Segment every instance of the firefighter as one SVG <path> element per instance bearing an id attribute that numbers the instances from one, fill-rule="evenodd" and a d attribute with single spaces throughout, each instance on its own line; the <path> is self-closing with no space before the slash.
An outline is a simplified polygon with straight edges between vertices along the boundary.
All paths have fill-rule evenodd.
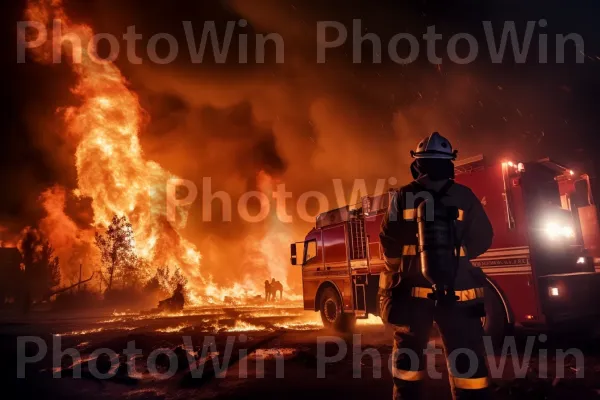
<path id="1" fill-rule="evenodd" d="M 482 254 L 490 247 L 493 235 L 492 226 L 479 200 L 469 188 L 454 182 L 454 163 L 457 152 L 453 150 L 450 142 L 436 131 L 419 143 L 417 149 L 410 153 L 414 159 L 410 169 L 415 181 L 403 187 L 393 195 L 381 226 L 380 239 L 384 254 L 386 268 L 380 277 L 380 310 L 383 321 L 394 328 L 394 350 L 392 367 L 394 386 L 394 399 L 420 398 L 421 382 L 425 375 L 425 352 L 433 322 L 437 324 L 444 345 L 452 391 L 454 399 L 476 398 L 483 399 L 489 397 L 488 378 L 483 341 L 481 319 L 484 315 L 483 298 L 485 278 L 481 270 L 473 267 L 469 260 Z M 450 284 L 451 295 L 443 301 L 434 294 L 435 287 L 423 272 L 419 255 L 425 246 L 419 246 L 417 215 L 418 205 L 425 200 L 436 202 L 441 206 L 456 210 L 452 225 L 455 234 L 452 243 L 455 265 L 453 280 Z"/>
<path id="2" fill-rule="evenodd" d="M 283 286 L 282 283 L 272 278 L 272 280 L 270 284 L 271 292 L 271 297 L 272 301 L 278 300 L 277 299 L 277 293 L 278 291 L 280 295 L 279 300 L 283 300 L 282 299 Z"/>
<path id="3" fill-rule="evenodd" d="M 268 302 L 270 301 L 271 295 L 271 286 L 268 279 L 264 281 L 265 293 L 265 301 Z"/>

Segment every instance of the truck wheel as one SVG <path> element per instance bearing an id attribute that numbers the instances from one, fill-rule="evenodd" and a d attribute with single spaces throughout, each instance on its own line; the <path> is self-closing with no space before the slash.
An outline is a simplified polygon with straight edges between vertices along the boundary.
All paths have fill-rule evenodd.
<path id="1" fill-rule="evenodd" d="M 322 321 L 325 327 L 329 328 L 341 333 L 350 332 L 354 327 L 356 321 L 354 315 L 345 313 L 343 311 L 342 302 L 337 292 L 332 288 L 328 287 L 323 292 L 320 298 L 320 312 Z"/>
<path id="2" fill-rule="evenodd" d="M 500 297 L 494 288 L 490 284 L 485 288 L 484 303 L 486 315 L 482 319 L 482 324 L 484 332 L 484 335 L 489 336 L 495 348 L 501 348 L 505 338 L 510 332 L 510 326 L 508 323 L 504 306 Z"/>

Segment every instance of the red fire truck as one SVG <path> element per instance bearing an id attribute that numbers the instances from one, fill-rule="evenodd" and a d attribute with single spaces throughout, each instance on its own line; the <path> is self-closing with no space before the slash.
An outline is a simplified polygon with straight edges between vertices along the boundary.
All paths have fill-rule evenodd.
<path id="1" fill-rule="evenodd" d="M 509 162 L 486 163 L 482 155 L 456 162 L 456 181 L 469 186 L 481 201 L 494 228 L 494 239 L 490 250 L 471 262 L 486 273 L 488 284 L 485 300 L 487 315 L 483 322 L 486 333 L 499 339 L 512 326 L 549 328 L 577 321 L 593 320 L 598 313 L 600 273 L 600 231 L 588 175 L 578 173 L 548 159 L 525 163 Z M 317 216 L 315 227 L 307 234 L 304 241 L 291 244 L 291 263 L 302 265 L 304 309 L 320 311 L 324 325 L 340 330 L 350 328 L 356 319 L 378 314 L 377 295 L 379 274 L 384 267 L 383 254 L 379 239 L 380 224 L 394 190 L 381 195 L 363 197 L 359 204 L 332 210 Z"/>

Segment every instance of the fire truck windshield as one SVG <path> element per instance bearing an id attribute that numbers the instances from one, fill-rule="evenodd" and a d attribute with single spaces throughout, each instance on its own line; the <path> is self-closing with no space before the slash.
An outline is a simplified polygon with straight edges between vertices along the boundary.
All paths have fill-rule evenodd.
<path id="1" fill-rule="evenodd" d="M 304 243 L 304 250 L 303 265 L 305 264 L 315 257 L 316 257 L 317 253 L 317 248 L 316 241 L 314 240 L 310 240 L 305 242 Z"/>

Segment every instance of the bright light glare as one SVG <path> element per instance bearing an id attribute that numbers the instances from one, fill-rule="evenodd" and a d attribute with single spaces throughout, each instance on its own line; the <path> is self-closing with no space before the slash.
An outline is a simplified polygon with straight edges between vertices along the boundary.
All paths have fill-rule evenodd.
<path id="1" fill-rule="evenodd" d="M 513 167 L 514 166 L 513 162 L 510 161 L 507 163 L 509 167 Z"/>
<path id="2" fill-rule="evenodd" d="M 555 297 L 559 296 L 559 289 L 556 287 L 551 287 L 550 290 L 550 295 Z"/>
<path id="3" fill-rule="evenodd" d="M 559 237 L 566 238 L 573 238 L 575 235 L 574 231 L 572 227 L 566 225 L 562 226 L 555 223 L 548 223 L 546 226 L 545 231 L 547 235 L 550 239 L 555 239 Z"/>
<path id="4" fill-rule="evenodd" d="M 553 223 L 548 223 L 546 226 L 545 230 L 547 235 L 552 239 L 557 238 L 560 232 L 560 228 L 557 224 Z"/>
<path id="5" fill-rule="evenodd" d="M 568 226 L 563 226 L 561 232 L 563 236 L 568 238 L 572 238 L 575 236 L 573 228 Z"/>
<path id="6" fill-rule="evenodd" d="M 569 173 L 572 177 L 575 173 L 573 170 L 569 170 Z"/>
<path id="7" fill-rule="evenodd" d="M 585 257 L 579 257 L 577 260 L 577 264 L 585 264 L 586 262 L 586 261 Z"/>

